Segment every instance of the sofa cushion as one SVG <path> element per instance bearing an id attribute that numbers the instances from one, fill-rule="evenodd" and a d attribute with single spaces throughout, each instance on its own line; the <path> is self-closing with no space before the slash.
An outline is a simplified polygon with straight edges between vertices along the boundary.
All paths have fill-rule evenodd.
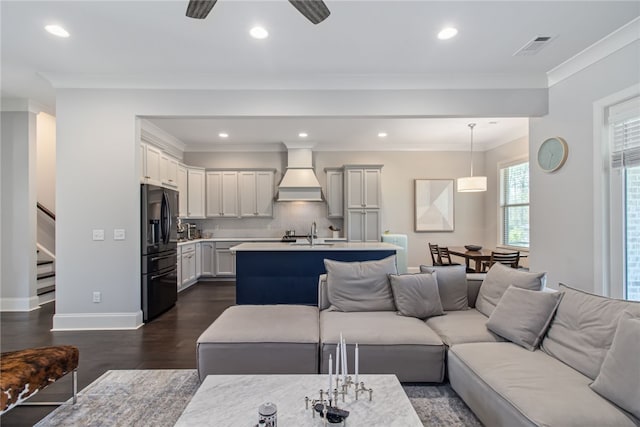
<path id="1" fill-rule="evenodd" d="M 396 307 L 401 315 L 422 319 L 443 314 L 443 310 L 438 291 L 438 287 L 436 279 L 436 273 L 426 273 L 422 274 L 389 275 L 390 282 Z"/>
<path id="2" fill-rule="evenodd" d="M 344 262 L 325 259 L 324 262 L 327 273 L 328 297 L 332 310 L 349 312 L 356 311 L 396 311 L 388 276 L 390 274 L 397 274 L 396 257 L 394 255 L 381 260 L 357 262 Z"/>
<path id="3" fill-rule="evenodd" d="M 466 272 L 466 267 L 462 265 L 442 266 L 430 266 L 420 265 L 420 271 L 426 273 L 436 272 L 437 276 L 438 288 L 442 305 L 444 311 L 465 310 L 469 308 L 467 279 Z"/>
<path id="4" fill-rule="evenodd" d="M 561 362 L 538 350 L 532 352 L 512 343 L 472 343 L 456 345 L 450 348 L 448 356 L 448 372 L 452 387 L 486 426 L 553 426 L 572 427 L 595 426 L 635 426 L 637 420 L 594 392 L 589 387 L 590 379 Z"/>
<path id="5" fill-rule="evenodd" d="M 565 363 L 592 379 L 596 378 L 606 354 L 611 345 L 621 313 L 627 309 L 635 317 L 640 317 L 640 302 L 636 302 L 612 299 L 591 294 L 560 284 L 560 291 L 565 292 L 541 346 L 543 351 Z"/>
<path id="6" fill-rule="evenodd" d="M 447 346 L 451 346 L 455 344 L 474 342 L 500 342 L 506 340 L 486 328 L 487 317 L 475 309 L 471 309 L 463 311 L 454 311 L 448 312 L 443 316 L 429 318 L 426 322 L 429 327 L 434 330 Z"/>
<path id="7" fill-rule="evenodd" d="M 537 348 L 563 295 L 559 292 L 550 292 L 532 291 L 511 286 L 506 291 L 493 311 L 486 325 L 488 329 L 512 342 L 532 351 Z"/>
<path id="8" fill-rule="evenodd" d="M 411 317 L 399 316 L 394 312 L 341 312 L 325 310 L 320 313 L 321 364 L 320 372 L 327 372 L 329 354 L 335 355 L 335 348 L 341 333 L 346 341 L 350 361 L 353 361 L 354 345 L 359 343 L 359 373 L 394 374 L 403 382 L 440 382 L 444 379 L 445 347 L 438 335 L 427 326 L 424 321 Z"/>
<path id="9" fill-rule="evenodd" d="M 611 347 L 606 355 L 596 380 L 591 384 L 591 388 L 598 393 L 622 408 L 630 412 L 640 419 L 640 319 L 632 317 L 631 313 L 625 311 L 621 316 Z"/>
<path id="10" fill-rule="evenodd" d="M 476 302 L 476 307 L 479 311 L 487 316 L 490 316 L 503 294 L 510 285 L 525 289 L 540 291 L 543 287 L 543 279 L 546 273 L 534 273 L 522 271 L 505 266 L 499 263 L 495 263 L 488 272 L 481 286 Z"/>

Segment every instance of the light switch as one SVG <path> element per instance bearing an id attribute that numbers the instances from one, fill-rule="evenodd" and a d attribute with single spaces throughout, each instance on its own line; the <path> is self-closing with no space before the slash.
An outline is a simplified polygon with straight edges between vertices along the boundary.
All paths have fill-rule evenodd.
<path id="1" fill-rule="evenodd" d="M 125 229 L 114 229 L 113 239 L 116 240 L 125 240 Z"/>
<path id="2" fill-rule="evenodd" d="M 93 240 L 96 241 L 103 241 L 104 239 L 104 229 L 93 229 Z"/>

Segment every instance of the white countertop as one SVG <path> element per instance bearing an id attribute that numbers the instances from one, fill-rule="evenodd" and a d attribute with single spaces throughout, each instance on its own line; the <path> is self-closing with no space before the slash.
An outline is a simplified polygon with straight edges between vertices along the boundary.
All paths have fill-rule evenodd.
<path id="1" fill-rule="evenodd" d="M 281 242 L 281 237 L 216 237 L 214 238 L 204 238 L 189 240 L 179 241 L 177 246 L 181 246 L 187 244 L 202 242 Z"/>
<path id="2" fill-rule="evenodd" d="M 390 250 L 401 250 L 401 247 L 389 243 L 379 242 L 369 242 L 365 243 L 357 242 L 330 242 L 330 244 L 317 244 L 313 246 L 307 245 L 294 244 L 285 242 L 254 242 L 250 243 L 245 243 L 235 246 L 230 249 L 232 252 L 243 251 L 346 251 L 363 250 L 367 251 Z M 328 241 L 331 239 L 325 239 Z"/>

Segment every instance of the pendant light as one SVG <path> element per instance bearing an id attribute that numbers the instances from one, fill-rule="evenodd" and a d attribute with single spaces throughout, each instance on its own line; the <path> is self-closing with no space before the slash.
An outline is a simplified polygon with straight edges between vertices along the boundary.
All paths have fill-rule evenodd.
<path id="1" fill-rule="evenodd" d="M 468 125 L 470 129 L 471 150 L 470 151 L 470 176 L 466 177 L 462 177 L 457 179 L 457 192 L 483 192 L 487 190 L 487 176 L 473 176 L 473 130 L 476 125 L 475 123 L 469 123 Z"/>

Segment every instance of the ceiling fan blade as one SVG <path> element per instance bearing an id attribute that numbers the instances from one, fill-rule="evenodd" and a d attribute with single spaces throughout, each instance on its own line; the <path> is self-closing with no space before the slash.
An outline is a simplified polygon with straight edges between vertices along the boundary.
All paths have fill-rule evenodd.
<path id="1" fill-rule="evenodd" d="M 330 11 L 322 0 L 289 0 L 290 3 L 301 13 L 314 24 L 318 24 L 324 20 L 330 15 Z"/>
<path id="2" fill-rule="evenodd" d="M 190 0 L 187 8 L 186 15 L 188 17 L 196 19 L 205 19 L 215 4 L 217 0 Z"/>

